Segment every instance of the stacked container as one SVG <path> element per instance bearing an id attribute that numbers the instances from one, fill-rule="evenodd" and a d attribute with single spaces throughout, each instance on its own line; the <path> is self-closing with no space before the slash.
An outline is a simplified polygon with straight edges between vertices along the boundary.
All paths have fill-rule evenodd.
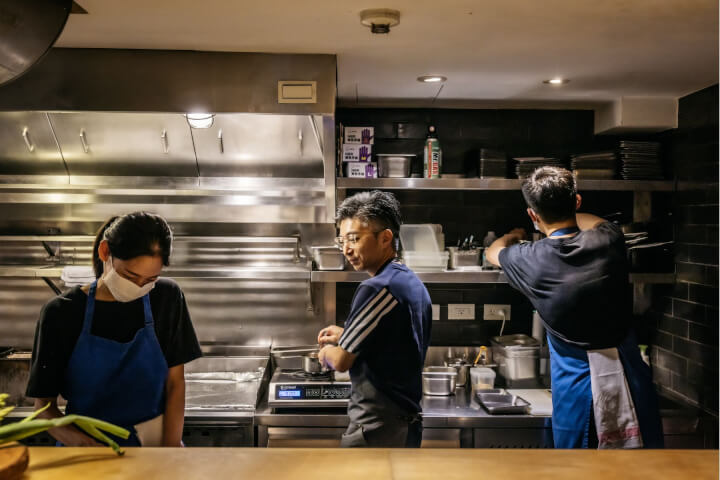
<path id="1" fill-rule="evenodd" d="M 449 254 L 444 248 L 444 235 L 442 232 L 442 226 L 437 224 L 405 224 L 401 226 L 399 234 L 403 249 L 402 256 L 403 262 L 411 269 L 415 271 L 442 271 L 447 269 Z"/>

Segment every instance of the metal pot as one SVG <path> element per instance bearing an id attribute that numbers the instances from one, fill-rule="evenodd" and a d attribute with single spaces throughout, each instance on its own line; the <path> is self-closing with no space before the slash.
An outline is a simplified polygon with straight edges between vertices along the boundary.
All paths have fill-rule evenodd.
<path id="1" fill-rule="evenodd" d="M 466 387 L 468 383 L 469 377 L 469 371 L 471 364 L 461 359 L 453 359 L 449 361 L 445 361 L 445 366 L 455 368 L 457 372 L 456 383 L 456 387 Z"/>
<path id="2" fill-rule="evenodd" d="M 307 373 L 311 374 L 322 373 L 323 369 L 318 356 L 318 352 L 310 352 L 303 356 L 303 370 Z"/>

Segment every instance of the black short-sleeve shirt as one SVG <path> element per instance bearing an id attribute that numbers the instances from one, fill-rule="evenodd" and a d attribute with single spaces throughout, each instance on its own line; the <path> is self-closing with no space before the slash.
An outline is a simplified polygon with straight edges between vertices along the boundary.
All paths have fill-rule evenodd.
<path id="1" fill-rule="evenodd" d="M 31 367 L 26 396 L 37 398 L 55 397 L 60 393 L 69 361 L 82 328 L 88 296 L 80 287 L 74 287 L 49 301 L 43 308 L 36 328 Z M 201 350 L 192 324 L 183 292 L 173 280 L 161 277 L 149 294 L 156 336 L 169 367 L 187 363 L 201 356 Z M 94 316 L 90 334 L 121 342 L 129 342 L 144 325 L 142 298 L 128 303 L 100 301 L 96 300 Z"/>
<path id="2" fill-rule="evenodd" d="M 609 222 L 605 222 L 592 229 L 583 231 L 572 237 L 556 238 L 549 237 L 536 242 L 513 245 L 500 251 L 499 261 L 511 285 L 526 295 L 540 315 L 548 331 L 560 339 L 585 349 L 592 349 L 616 347 L 628 334 L 631 322 L 632 300 L 628 281 L 629 269 L 623 234 L 619 227 Z"/>

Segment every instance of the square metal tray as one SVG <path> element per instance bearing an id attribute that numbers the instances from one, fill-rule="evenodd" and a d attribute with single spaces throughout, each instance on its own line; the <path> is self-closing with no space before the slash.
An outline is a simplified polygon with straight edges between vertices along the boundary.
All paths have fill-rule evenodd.
<path id="1" fill-rule="evenodd" d="M 528 414 L 530 403 L 518 396 L 505 393 L 487 393 L 477 392 L 476 395 L 479 402 L 490 414 Z"/>

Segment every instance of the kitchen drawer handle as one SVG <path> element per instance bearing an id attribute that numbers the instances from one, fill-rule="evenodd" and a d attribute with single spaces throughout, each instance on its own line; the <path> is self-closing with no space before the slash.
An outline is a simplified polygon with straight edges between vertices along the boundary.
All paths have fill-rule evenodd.
<path id="1" fill-rule="evenodd" d="M 163 148 L 163 152 L 166 154 L 170 153 L 169 152 L 169 148 L 167 134 L 167 132 L 164 128 L 161 135 L 161 137 Z"/>
<path id="2" fill-rule="evenodd" d="M 29 131 L 27 127 L 24 127 L 23 132 L 22 130 L 22 135 L 29 152 L 34 152 L 35 148 L 35 147 L 32 143 L 29 137 Z"/>
<path id="3" fill-rule="evenodd" d="M 224 148 L 223 137 L 223 133 L 221 128 L 218 133 L 219 147 L 220 153 L 224 153 Z"/>
<path id="4" fill-rule="evenodd" d="M 86 133 L 84 129 L 81 129 L 79 135 L 84 153 L 89 153 L 89 147 L 86 136 Z"/>

